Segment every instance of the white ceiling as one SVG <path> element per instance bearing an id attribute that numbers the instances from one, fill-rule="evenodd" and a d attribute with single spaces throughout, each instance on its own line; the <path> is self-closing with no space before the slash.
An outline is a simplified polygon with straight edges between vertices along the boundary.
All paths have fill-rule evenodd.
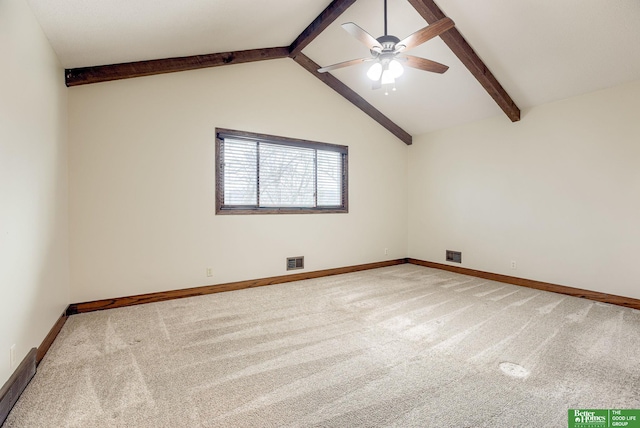
<path id="1" fill-rule="evenodd" d="M 457 27 L 521 109 L 640 79 L 640 0 L 436 0 L 441 9 L 456 22 Z M 267 47 L 288 46 L 309 23 L 329 4 L 331 0 L 215 0 L 28 0 L 35 14 L 64 67 L 69 68 Z M 442 75 L 408 69 L 397 83 L 397 91 L 385 96 L 382 90 L 372 91 L 366 76 L 367 64 L 334 71 L 335 75 L 408 132 L 415 135 L 503 113 L 475 79 L 438 37 L 408 53 L 450 65 L 449 71 Z M 376 37 L 383 34 L 383 0 L 358 0 L 302 52 L 322 66 L 368 55 L 368 50 L 339 26 L 352 20 Z M 425 22 L 406 0 L 389 0 L 389 33 L 402 38 L 425 26 Z"/>

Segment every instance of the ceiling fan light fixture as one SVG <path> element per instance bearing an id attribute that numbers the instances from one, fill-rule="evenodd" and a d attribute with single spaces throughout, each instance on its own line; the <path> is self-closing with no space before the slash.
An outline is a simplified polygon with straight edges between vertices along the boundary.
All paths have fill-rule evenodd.
<path id="1" fill-rule="evenodd" d="M 375 62 L 369 69 L 367 73 L 368 78 L 372 80 L 372 81 L 376 81 L 380 80 L 382 73 L 382 64 L 379 62 Z"/>
<path id="2" fill-rule="evenodd" d="M 394 78 L 398 78 L 399 77 L 403 74 L 404 70 L 403 66 L 400 63 L 400 62 L 394 59 L 395 60 L 390 61 L 389 65 L 388 66 L 388 70 L 390 71 Z"/>
<path id="3" fill-rule="evenodd" d="M 395 78 L 393 73 L 390 69 L 386 69 L 382 74 L 381 79 L 381 84 L 383 85 L 387 85 L 394 84 L 395 82 Z"/>

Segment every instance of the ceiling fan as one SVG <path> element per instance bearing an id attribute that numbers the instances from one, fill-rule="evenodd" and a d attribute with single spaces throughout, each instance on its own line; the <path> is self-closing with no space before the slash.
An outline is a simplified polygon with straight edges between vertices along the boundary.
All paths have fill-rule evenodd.
<path id="1" fill-rule="evenodd" d="M 385 85 L 385 95 L 390 85 L 395 92 L 395 79 L 401 76 L 404 71 L 402 63 L 410 67 L 429 72 L 444 73 L 449 67 L 437 62 L 422 58 L 403 54 L 403 52 L 424 43 L 454 27 L 455 23 L 449 18 L 443 18 L 401 40 L 395 36 L 387 34 L 387 0 L 384 0 L 384 35 L 376 39 L 356 24 L 352 22 L 342 24 L 343 29 L 367 46 L 370 50 L 372 56 L 343 62 L 320 68 L 318 72 L 322 73 L 358 64 L 363 62 L 376 61 L 368 70 L 367 75 L 373 82 L 373 89 L 378 89 Z"/>

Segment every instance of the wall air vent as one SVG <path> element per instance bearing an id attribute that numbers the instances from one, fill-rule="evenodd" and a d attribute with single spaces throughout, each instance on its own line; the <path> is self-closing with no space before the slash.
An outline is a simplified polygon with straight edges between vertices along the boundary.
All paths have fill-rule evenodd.
<path id="1" fill-rule="evenodd" d="M 287 270 L 291 270 L 304 269 L 304 258 L 305 257 L 302 256 L 298 257 L 293 257 L 287 258 Z"/>
<path id="2" fill-rule="evenodd" d="M 446 250 L 446 261 L 458 263 L 461 263 L 462 257 L 461 252 Z"/>

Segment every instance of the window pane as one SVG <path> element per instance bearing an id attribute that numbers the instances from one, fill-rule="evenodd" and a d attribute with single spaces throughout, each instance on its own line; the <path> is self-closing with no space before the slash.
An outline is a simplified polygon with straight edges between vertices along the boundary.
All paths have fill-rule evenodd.
<path id="1" fill-rule="evenodd" d="M 260 163 L 259 177 L 260 187 L 260 207 L 315 207 L 314 191 L 315 187 L 315 149 L 259 143 Z"/>
<path id="2" fill-rule="evenodd" d="M 318 195 L 317 202 L 318 206 L 340 206 L 342 203 L 342 156 L 340 153 L 328 151 L 317 151 L 317 187 Z"/>
<path id="3" fill-rule="evenodd" d="M 248 141 L 225 139 L 223 146 L 224 168 L 224 204 L 229 205 L 257 205 L 257 185 L 256 181 L 257 167 L 257 143 L 252 141 Z"/>
<path id="4" fill-rule="evenodd" d="M 216 128 L 216 152 L 218 156 L 216 163 L 216 214 L 286 214 L 309 213 L 348 213 L 347 169 L 348 147 L 339 145 L 225 129 Z"/>

